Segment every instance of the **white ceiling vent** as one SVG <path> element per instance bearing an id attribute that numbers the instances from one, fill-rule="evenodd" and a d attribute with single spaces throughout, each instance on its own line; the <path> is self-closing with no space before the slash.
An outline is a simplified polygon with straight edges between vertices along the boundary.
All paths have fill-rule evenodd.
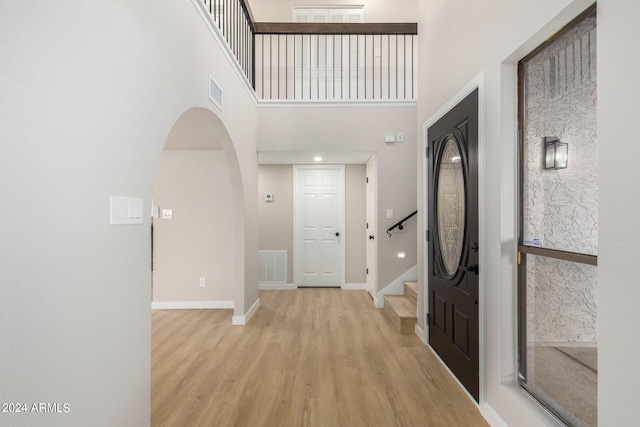
<path id="1" fill-rule="evenodd" d="M 223 91 L 221 87 L 217 84 L 211 75 L 209 77 L 209 96 L 210 100 L 222 110 L 223 108 Z"/>

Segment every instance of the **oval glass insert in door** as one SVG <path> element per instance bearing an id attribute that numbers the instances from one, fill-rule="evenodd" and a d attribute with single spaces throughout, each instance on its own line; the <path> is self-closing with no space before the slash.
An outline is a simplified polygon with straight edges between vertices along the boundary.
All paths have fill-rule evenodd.
<path id="1" fill-rule="evenodd" d="M 436 222 L 440 253 L 443 265 L 449 277 L 454 276 L 458 270 L 463 252 L 465 229 L 465 212 L 466 189 L 462 159 L 458 141 L 450 135 L 444 143 L 441 156 L 438 163 L 437 184 Z"/>

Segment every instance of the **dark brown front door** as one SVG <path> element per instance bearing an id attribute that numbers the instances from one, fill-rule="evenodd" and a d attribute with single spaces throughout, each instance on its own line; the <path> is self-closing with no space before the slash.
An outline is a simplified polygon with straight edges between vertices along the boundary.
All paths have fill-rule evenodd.
<path id="1" fill-rule="evenodd" d="M 428 255 L 429 343 L 474 398 L 479 400 L 479 340 L 478 317 L 479 262 L 478 221 L 478 187 L 477 183 L 478 167 L 478 93 L 476 89 L 428 129 L 429 181 L 429 236 Z"/>

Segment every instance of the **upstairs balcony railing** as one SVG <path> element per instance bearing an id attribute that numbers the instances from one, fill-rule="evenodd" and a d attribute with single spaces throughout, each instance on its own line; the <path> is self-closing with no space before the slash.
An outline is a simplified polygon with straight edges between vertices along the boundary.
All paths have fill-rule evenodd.
<path id="1" fill-rule="evenodd" d="M 251 85 L 255 90 L 255 32 L 254 21 L 250 10 L 247 6 L 244 0 L 200 0 L 212 19 L 214 25 L 217 27 L 233 53 L 240 67 Z"/>
<path id="2" fill-rule="evenodd" d="M 416 60 L 415 62 L 417 24 L 317 23 L 256 23 L 256 74 L 256 91 L 262 99 L 311 100 L 411 100 L 415 98 Z"/>
<path id="3" fill-rule="evenodd" d="M 382 101 L 415 100 L 417 93 L 417 23 L 255 23 L 244 0 L 201 0 L 213 21 L 226 41 L 258 97 L 264 100 L 303 101 Z"/>

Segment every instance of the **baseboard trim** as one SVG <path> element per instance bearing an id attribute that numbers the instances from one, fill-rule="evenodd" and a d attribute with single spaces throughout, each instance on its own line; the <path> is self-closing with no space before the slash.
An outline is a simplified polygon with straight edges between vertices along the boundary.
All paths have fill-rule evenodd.
<path id="1" fill-rule="evenodd" d="M 384 307 L 379 307 L 377 298 L 373 297 L 372 299 L 373 299 L 374 306 L 377 308 L 382 308 Z"/>
<path id="2" fill-rule="evenodd" d="M 294 290 L 298 288 L 298 286 L 294 284 L 283 284 L 263 283 L 259 283 L 258 287 L 260 291 L 261 290 Z"/>
<path id="3" fill-rule="evenodd" d="M 227 301 L 223 300 L 221 301 L 155 301 L 151 303 L 151 308 L 154 309 L 234 309 L 234 301 Z"/>
<path id="4" fill-rule="evenodd" d="M 233 316 L 232 319 L 232 325 L 234 325 L 243 326 L 247 324 L 258 309 L 260 305 L 260 300 L 259 297 L 256 301 L 246 314 L 242 316 Z"/>
<path id="5" fill-rule="evenodd" d="M 487 422 L 493 427 L 508 427 L 508 426 L 497 413 L 489 404 L 485 403 L 480 407 L 480 412 Z"/>
<path id="6" fill-rule="evenodd" d="M 418 326 L 420 325 L 416 324 L 415 327 L 415 333 L 420 339 L 424 344 L 428 346 L 428 339 L 427 335 L 423 329 Z"/>
<path id="7" fill-rule="evenodd" d="M 343 290 L 367 290 L 367 284 L 365 283 L 347 283 L 341 286 L 342 291 Z"/>

